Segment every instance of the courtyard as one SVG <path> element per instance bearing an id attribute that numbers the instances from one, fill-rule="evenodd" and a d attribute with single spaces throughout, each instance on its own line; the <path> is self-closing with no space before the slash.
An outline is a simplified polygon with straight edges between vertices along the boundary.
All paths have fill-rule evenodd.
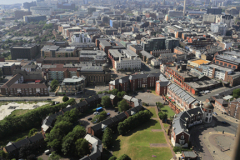
<path id="1" fill-rule="evenodd" d="M 123 154 L 127 154 L 131 159 L 136 160 L 146 160 L 153 159 L 164 160 L 168 160 L 173 157 L 171 150 L 168 145 L 164 135 L 164 131 L 161 126 L 157 117 L 156 108 L 154 107 L 148 107 L 148 108 L 153 114 L 152 118 L 150 120 L 139 127 L 130 131 L 127 135 L 123 136 L 121 135 L 115 134 L 115 140 L 113 144 L 113 147 L 109 150 L 113 153 L 112 154 L 118 157 Z"/>

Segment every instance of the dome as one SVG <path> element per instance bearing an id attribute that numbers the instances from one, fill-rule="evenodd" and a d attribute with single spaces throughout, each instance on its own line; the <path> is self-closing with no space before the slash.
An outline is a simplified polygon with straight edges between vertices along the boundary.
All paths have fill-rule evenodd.
<path id="1" fill-rule="evenodd" d="M 207 104 L 206 102 L 203 106 L 203 108 L 208 109 L 213 109 L 214 108 L 212 104 L 209 102 Z"/>

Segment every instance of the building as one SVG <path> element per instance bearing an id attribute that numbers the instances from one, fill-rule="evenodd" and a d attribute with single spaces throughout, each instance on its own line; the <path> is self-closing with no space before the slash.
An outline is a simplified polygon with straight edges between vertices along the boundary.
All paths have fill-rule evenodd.
<path id="1" fill-rule="evenodd" d="M 77 55 L 77 51 L 76 47 L 72 47 L 60 48 L 59 46 L 53 45 L 45 45 L 41 50 L 41 56 L 42 58 L 51 57 L 76 57 Z"/>
<path id="2" fill-rule="evenodd" d="M 220 86 L 220 82 L 209 78 L 207 77 L 201 72 L 196 69 L 191 68 L 188 68 L 186 64 L 176 64 L 172 65 L 167 65 L 169 66 L 161 65 L 160 68 L 161 72 L 164 73 L 165 73 L 166 77 L 170 79 L 180 86 L 181 87 L 190 93 L 194 95 L 200 93 L 200 91 L 209 90 L 207 89 L 215 88 Z"/>
<path id="3" fill-rule="evenodd" d="M 227 24 L 227 27 L 230 28 L 231 28 L 234 23 L 233 17 L 234 16 L 230 15 L 224 14 L 226 15 L 222 15 L 216 16 L 216 23 L 222 22 L 221 23 Z"/>
<path id="4" fill-rule="evenodd" d="M 111 73 L 109 70 L 109 66 L 106 64 L 105 64 L 101 66 L 77 66 L 79 65 L 69 66 L 67 65 L 66 67 L 57 65 L 53 65 L 53 66 L 46 69 L 45 73 L 47 80 L 51 80 L 56 79 L 61 81 L 65 79 L 63 78 L 70 78 L 74 76 L 80 77 L 83 76 L 86 78 L 85 81 L 86 85 L 104 85 L 108 83 L 110 81 L 111 77 Z"/>
<path id="5" fill-rule="evenodd" d="M 8 81 L 3 85 L 2 85 L 0 89 L 1 89 L 1 94 L 5 96 L 48 96 L 49 94 L 48 87 L 44 84 L 46 83 L 25 82 L 24 75 L 20 73 L 19 73 L 15 75 Z"/>
<path id="6" fill-rule="evenodd" d="M 220 22 L 218 23 L 211 23 L 211 31 L 214 33 L 219 33 L 217 34 L 225 36 L 226 35 L 227 27 L 228 29 L 227 24 Z"/>
<path id="7" fill-rule="evenodd" d="M 138 55 L 131 50 L 122 50 L 122 53 L 115 49 L 110 49 L 108 52 L 108 58 L 111 60 L 113 68 L 118 71 L 119 70 L 128 70 L 141 69 L 141 60 Z"/>
<path id="8" fill-rule="evenodd" d="M 155 50 L 161 50 L 166 49 L 165 42 L 166 38 L 164 37 L 160 37 L 162 38 L 153 38 L 146 40 L 148 41 L 143 41 L 142 40 L 141 45 L 143 49 L 144 50 L 148 52 Z"/>
<path id="9" fill-rule="evenodd" d="M 88 43 L 92 41 L 90 35 L 89 37 L 88 33 L 82 32 L 74 32 L 72 36 L 71 37 L 71 42 L 82 43 Z"/>
<path id="10" fill-rule="evenodd" d="M 44 149 L 40 146 L 44 146 L 45 145 L 44 136 L 43 137 L 42 133 L 36 133 L 35 135 L 31 137 L 27 137 L 23 139 L 16 142 L 9 142 L 3 149 L 4 152 L 9 154 L 9 158 L 15 156 L 13 157 L 18 157 L 19 151 L 21 148 L 22 147 L 26 145 L 32 145 L 33 148 L 37 150 Z"/>
<path id="11" fill-rule="evenodd" d="M 165 45 L 167 50 L 171 50 L 173 53 L 174 48 L 178 46 L 179 46 L 179 40 L 175 38 L 167 38 L 165 41 Z"/>
<path id="12" fill-rule="evenodd" d="M 34 6 L 30 7 L 30 9 L 31 13 L 32 11 L 32 15 L 45 15 L 46 17 L 46 15 L 50 16 L 52 13 L 52 8 L 47 6 Z"/>
<path id="13" fill-rule="evenodd" d="M 145 51 L 141 51 L 139 55 L 143 56 L 142 57 L 142 61 L 146 62 L 148 65 L 154 57 L 154 56 L 149 53 Z"/>
<path id="14" fill-rule="evenodd" d="M 46 21 L 46 19 L 47 19 L 45 15 L 25 15 L 27 16 L 23 16 L 23 19 L 25 23 L 36 22 L 42 21 Z"/>
<path id="15" fill-rule="evenodd" d="M 236 57 L 237 55 L 237 54 L 235 55 L 231 54 L 233 55 L 228 54 L 222 55 L 218 55 L 218 54 L 214 56 L 213 63 L 219 66 L 226 67 L 230 68 L 228 69 L 239 70 L 240 68 L 239 68 L 240 66 L 240 57 Z"/>
<path id="16" fill-rule="evenodd" d="M 216 21 L 216 15 L 212 14 L 204 14 L 203 17 L 203 21 L 202 19 L 203 23 L 209 24 L 210 23 L 215 23 Z"/>
<path id="17" fill-rule="evenodd" d="M 63 82 L 62 82 L 60 87 L 59 92 L 66 93 L 68 95 L 76 94 L 74 95 L 78 94 L 76 93 L 84 92 L 85 86 L 85 77 L 80 77 L 74 76 L 71 78 L 64 78 Z"/>
<path id="18" fill-rule="evenodd" d="M 164 76 L 160 73 L 152 73 L 150 74 L 137 74 L 123 77 L 119 79 L 114 80 L 109 82 L 109 90 L 117 89 L 120 91 L 129 91 L 133 92 L 139 89 L 146 88 L 155 88 L 156 90 L 156 81 L 166 82 L 165 81 L 167 80 L 163 78 Z M 165 89 L 160 87 L 159 91 L 159 94 L 166 93 L 163 91 L 161 91 L 161 89 Z M 158 86 L 157 88 L 159 88 Z"/>
<path id="19" fill-rule="evenodd" d="M 214 7 L 210 7 L 212 8 L 207 8 L 207 14 L 214 14 L 212 15 L 220 14 L 221 16 L 222 12 L 222 8 Z"/>
<path id="20" fill-rule="evenodd" d="M 173 83 L 169 85 L 167 89 L 167 95 L 170 100 L 170 101 L 175 102 L 177 106 L 178 106 L 181 111 L 187 110 L 193 108 L 194 108 L 194 103 L 198 102 L 197 101 L 197 100 L 183 89 L 176 84 Z"/>
<path id="21" fill-rule="evenodd" d="M 196 108 L 190 109 L 186 111 L 177 114 L 173 120 L 171 130 L 171 142 L 173 146 L 188 147 L 188 143 L 190 142 L 190 135 L 189 128 L 196 125 L 200 124 L 204 122 L 207 123 L 211 123 L 212 119 L 213 106 L 209 103 L 205 103 L 203 106 L 197 102 L 196 104 Z"/>
<path id="22" fill-rule="evenodd" d="M 14 13 L 15 17 L 14 15 L 15 19 L 21 19 L 25 16 L 27 15 L 31 15 L 31 12 L 22 10 L 18 10 L 14 11 Z"/>
<path id="23" fill-rule="evenodd" d="M 18 46 L 12 47 L 11 47 L 10 51 L 11 49 L 11 56 L 12 60 L 22 59 L 26 59 L 31 60 L 33 59 L 39 54 L 40 50 L 40 46 L 38 45 L 33 44 L 33 45 Z"/>
<path id="24" fill-rule="evenodd" d="M 98 50 L 83 50 L 79 51 L 80 62 L 93 62 L 97 64 L 103 64 L 107 62 L 107 55 L 104 51 Z"/>
<path id="25" fill-rule="evenodd" d="M 21 62 L 0 62 L 0 68 L 2 71 L 3 75 L 13 75 L 13 73 L 15 69 L 20 69 L 21 67 Z"/>

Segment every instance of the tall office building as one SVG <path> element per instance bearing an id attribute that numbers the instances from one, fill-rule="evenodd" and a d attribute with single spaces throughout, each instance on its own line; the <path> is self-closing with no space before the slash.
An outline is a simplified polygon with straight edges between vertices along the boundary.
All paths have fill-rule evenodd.
<path id="1" fill-rule="evenodd" d="M 186 0 L 184 0 L 184 5 L 183 12 L 183 16 L 185 16 L 186 8 Z"/>

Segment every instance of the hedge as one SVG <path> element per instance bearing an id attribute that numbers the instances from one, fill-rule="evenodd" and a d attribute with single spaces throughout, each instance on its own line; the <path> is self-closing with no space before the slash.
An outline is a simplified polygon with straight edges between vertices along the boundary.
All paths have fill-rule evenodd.
<path id="1" fill-rule="evenodd" d="M 7 136 L 10 136 L 17 133 L 28 130 L 32 129 L 32 128 L 41 126 L 42 121 L 49 115 L 59 111 L 69 105 L 75 104 L 75 99 L 70 99 L 70 100 L 64 103 L 56 104 L 58 105 L 51 106 L 51 104 L 40 107 L 30 111 L 25 114 L 18 116 L 10 116 L 6 117 L 1 121 L 0 122 L 0 138 L 3 138 Z"/>

